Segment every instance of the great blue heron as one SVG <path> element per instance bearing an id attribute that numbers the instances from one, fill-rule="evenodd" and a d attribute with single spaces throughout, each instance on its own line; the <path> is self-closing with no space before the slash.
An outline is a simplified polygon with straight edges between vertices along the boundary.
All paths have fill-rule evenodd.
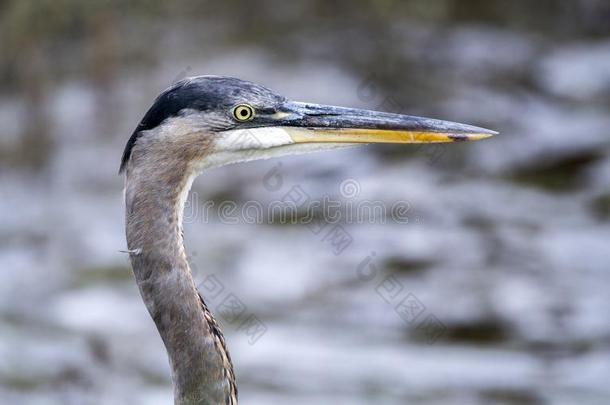
<path id="1" fill-rule="evenodd" d="M 157 327 L 168 353 L 174 387 L 175 404 L 236 404 L 238 395 L 234 371 L 221 329 L 198 292 L 192 277 L 183 244 L 182 227 L 183 207 L 193 180 L 203 170 L 232 163 L 333 148 L 362 143 L 428 143 L 483 139 L 493 135 L 494 131 L 462 124 L 425 118 L 291 101 L 262 86 L 234 78 L 214 76 L 202 76 L 185 79 L 175 84 L 159 95 L 133 133 L 124 150 L 120 170 L 125 173 L 126 235 L 133 270 L 143 300 Z"/>

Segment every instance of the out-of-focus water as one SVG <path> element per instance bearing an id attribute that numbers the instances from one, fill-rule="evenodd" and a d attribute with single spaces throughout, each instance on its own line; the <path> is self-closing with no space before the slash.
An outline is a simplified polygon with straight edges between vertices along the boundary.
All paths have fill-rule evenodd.
<path id="1" fill-rule="evenodd" d="M 140 299 L 124 250 L 122 180 L 117 174 L 122 147 L 158 91 L 184 76 L 199 74 L 231 75 L 260 82 L 293 99 L 433 116 L 498 129 L 501 135 L 484 142 L 422 147 L 366 147 L 230 166 L 206 173 L 196 181 L 186 215 L 187 248 L 199 287 L 224 325 L 244 404 L 290 403 L 295 404 L 605 404 L 610 402 L 610 248 L 610 37 L 603 18 L 609 11 L 603 2 L 588 1 L 506 6 L 497 1 L 475 2 L 461 9 L 456 2 L 375 2 L 326 5 L 322 2 L 194 4 L 185 0 L 177 5 L 83 10 L 72 4 L 36 7 L 26 2 L 9 2 L 0 9 L 5 50 L 1 73 L 4 89 L 0 99 L 0 404 L 169 404 L 172 398 L 168 364 L 162 343 Z M 371 223 L 339 223 L 352 243 L 339 252 L 328 233 L 338 224 L 310 226 L 220 220 L 217 209 L 223 201 L 233 201 L 239 210 L 253 200 L 265 206 L 297 193 L 315 201 L 328 195 L 345 205 L 373 201 L 406 207 L 407 221 L 396 221 L 390 214 Z M 237 299 L 243 306 L 239 318 L 222 313 L 227 302 Z M 265 332 L 253 334 L 242 323 L 256 318 Z M 206 220 L 203 215 L 205 200 L 215 204 Z M 28 37 L 25 33 L 30 20 L 37 23 Z"/>

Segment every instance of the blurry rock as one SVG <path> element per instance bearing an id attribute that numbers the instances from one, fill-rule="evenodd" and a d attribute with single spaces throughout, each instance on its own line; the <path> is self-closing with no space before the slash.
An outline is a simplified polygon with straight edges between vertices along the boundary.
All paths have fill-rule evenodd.
<path id="1" fill-rule="evenodd" d="M 531 165 L 514 170 L 508 177 L 512 180 L 516 182 L 537 187 L 552 192 L 568 192 L 584 188 L 586 184 L 586 179 L 585 175 L 587 170 L 602 157 L 598 153 L 591 151 L 555 159 L 551 159 L 549 155 L 546 158 L 531 162 Z"/>
<path id="2" fill-rule="evenodd" d="M 604 194 L 594 198 L 590 203 L 589 207 L 591 211 L 596 218 L 601 221 L 606 221 L 610 220 L 610 194 Z"/>
<path id="3" fill-rule="evenodd" d="M 383 265 L 386 271 L 392 274 L 409 275 L 414 275 L 422 273 L 433 265 L 433 263 L 424 259 L 411 258 L 399 257 L 391 257 L 385 261 Z"/>
<path id="4" fill-rule="evenodd" d="M 483 403 L 503 404 L 510 405 L 540 405 L 548 403 L 541 397 L 541 395 L 531 390 L 525 389 L 511 389 L 508 388 L 504 389 L 491 389 L 480 391 L 480 397 Z"/>
<path id="5" fill-rule="evenodd" d="M 439 333 L 438 339 L 447 343 L 451 343 L 481 345 L 497 345 L 507 341 L 511 338 L 511 326 L 500 319 L 488 317 L 459 323 L 443 323 L 444 329 L 442 334 Z M 411 338 L 418 342 L 427 342 L 428 338 L 425 334 L 425 329 L 421 328 L 415 328 L 410 331 Z"/>

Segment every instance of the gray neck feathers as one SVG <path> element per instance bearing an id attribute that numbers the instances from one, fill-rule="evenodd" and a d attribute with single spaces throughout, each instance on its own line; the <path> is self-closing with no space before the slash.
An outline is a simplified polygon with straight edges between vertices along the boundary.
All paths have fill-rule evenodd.
<path id="1" fill-rule="evenodd" d="M 135 252 L 130 255 L 136 281 L 145 304 L 157 327 L 168 353 L 172 374 L 176 404 L 232 404 L 237 402 L 231 363 L 225 348 L 222 334 L 198 293 L 189 267 L 182 240 L 181 221 L 184 199 L 188 192 L 193 177 L 190 165 L 183 160 L 160 157 L 155 159 L 141 158 L 141 164 L 127 164 L 125 197 L 126 205 L 126 232 L 128 248 Z M 157 164 L 160 159 L 164 164 Z"/>

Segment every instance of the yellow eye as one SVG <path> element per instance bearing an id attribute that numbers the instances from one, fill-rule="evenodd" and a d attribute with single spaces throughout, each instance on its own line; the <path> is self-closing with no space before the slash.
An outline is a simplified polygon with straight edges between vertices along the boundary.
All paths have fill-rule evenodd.
<path id="1" fill-rule="evenodd" d="M 234 107 L 233 111 L 233 115 L 235 119 L 242 122 L 249 121 L 253 119 L 255 114 L 254 109 L 252 106 L 245 104 L 241 104 Z"/>

